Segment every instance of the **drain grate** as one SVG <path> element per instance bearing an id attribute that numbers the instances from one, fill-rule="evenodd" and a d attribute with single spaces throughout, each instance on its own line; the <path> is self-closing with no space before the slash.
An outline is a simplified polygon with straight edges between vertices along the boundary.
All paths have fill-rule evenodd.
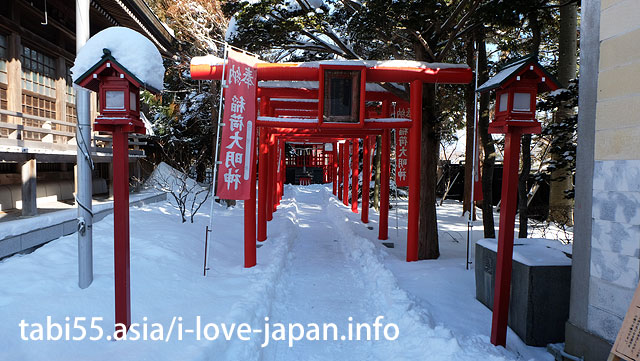
<path id="1" fill-rule="evenodd" d="M 372 230 L 375 228 L 372 226 L 367 226 L 367 229 Z"/>
<path id="2" fill-rule="evenodd" d="M 392 242 L 382 242 L 383 245 L 388 248 L 394 248 L 394 243 Z"/>

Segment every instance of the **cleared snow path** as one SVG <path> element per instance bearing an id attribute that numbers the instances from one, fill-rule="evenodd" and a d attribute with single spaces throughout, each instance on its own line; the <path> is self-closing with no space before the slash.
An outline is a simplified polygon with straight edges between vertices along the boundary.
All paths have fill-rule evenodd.
<path id="1" fill-rule="evenodd" d="M 346 220 L 351 212 L 336 200 L 327 187 L 315 185 L 304 187 L 287 187 L 287 192 L 293 192 L 294 201 L 296 205 L 299 231 L 276 289 L 270 319 L 270 323 L 299 323 L 306 327 L 311 323 L 332 323 L 338 325 L 338 340 L 316 341 L 303 340 L 295 342 L 290 349 L 288 341 L 271 342 L 263 351 L 263 360 L 453 360 L 496 360 L 515 359 L 514 355 L 501 348 L 496 348 L 482 342 L 461 345 L 449 329 L 435 323 L 427 310 L 421 308 L 398 286 L 396 277 L 385 267 L 381 253 L 371 241 L 354 233 Z M 356 340 L 357 323 L 373 323 L 377 316 L 384 316 L 383 325 L 392 322 L 398 325 L 400 336 L 396 341 L 385 341 L 381 332 L 379 341 L 367 341 L 364 329 L 360 340 Z M 348 330 L 351 323 L 353 330 L 353 340 L 348 340 Z M 341 336 L 347 336 L 347 340 L 341 340 Z"/>
<path id="2" fill-rule="evenodd" d="M 287 341 L 273 342 L 264 349 L 264 360 L 346 360 L 357 354 L 357 359 L 373 359 L 371 342 L 340 340 L 341 335 L 348 338 L 349 317 L 353 318 L 353 325 L 358 322 L 373 322 L 375 310 L 370 307 L 370 295 L 359 278 L 359 272 L 341 249 L 339 235 L 326 214 L 327 195 L 318 196 L 318 192 L 325 193 L 320 187 L 292 188 L 288 189 L 294 191 L 298 210 L 298 238 L 294 241 L 284 273 L 277 288 L 270 319 L 272 323 L 299 323 L 305 326 L 310 323 L 335 323 L 338 328 L 338 341 L 296 341 L 290 349 Z M 333 331 L 328 334 L 333 340 Z"/>

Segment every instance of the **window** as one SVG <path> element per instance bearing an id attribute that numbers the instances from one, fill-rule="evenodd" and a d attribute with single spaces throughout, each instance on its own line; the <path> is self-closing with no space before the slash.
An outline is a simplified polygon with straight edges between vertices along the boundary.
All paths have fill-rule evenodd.
<path id="1" fill-rule="evenodd" d="M 360 70 L 327 70 L 324 70 L 324 122 L 359 123 L 360 95 L 360 78 L 361 74 Z"/>
<path id="2" fill-rule="evenodd" d="M 73 86 L 71 71 L 71 67 L 68 63 L 66 66 L 66 117 L 65 121 L 71 123 L 77 123 L 76 104 L 76 95 Z M 75 127 L 68 127 L 68 131 L 75 132 Z"/>
<path id="3" fill-rule="evenodd" d="M 136 95 L 134 92 L 130 92 L 130 108 L 132 111 L 136 111 L 137 110 L 137 106 Z"/>
<path id="4" fill-rule="evenodd" d="M 33 95 L 22 93 L 22 113 L 28 114 L 46 118 L 55 119 L 56 115 L 55 106 L 55 100 L 51 100 Z M 39 140 L 47 134 L 43 133 L 29 131 L 23 131 L 23 139 L 28 140 Z M 42 127 L 43 121 L 28 119 L 24 118 L 22 123 L 26 126 L 35 127 Z"/>
<path id="5" fill-rule="evenodd" d="M 7 109 L 7 92 L 6 88 L 0 87 L 0 109 Z M 4 128 L 0 128 L 0 136 L 5 137 L 9 136 L 9 129 Z M 0 115 L 0 122 L 6 122 L 9 120 L 8 119 L 7 115 L 1 114 Z"/>
<path id="6" fill-rule="evenodd" d="M 499 112 L 507 111 L 508 99 L 508 93 L 503 93 L 500 95 L 499 104 Z"/>
<path id="7" fill-rule="evenodd" d="M 46 96 L 51 98 L 55 98 L 55 62 L 53 58 L 43 54 L 24 45 L 20 57 L 23 69 L 22 76 L 24 90 Z"/>
<path id="8" fill-rule="evenodd" d="M 0 34 L 0 83 L 5 84 L 8 82 L 7 77 L 7 59 L 8 51 L 7 36 Z"/>
<path id="9" fill-rule="evenodd" d="M 124 97 L 124 91 L 105 91 L 105 110 L 112 110 L 116 109 L 119 110 L 123 110 L 125 102 Z"/>
<path id="10" fill-rule="evenodd" d="M 514 93 L 514 99 L 513 110 L 516 111 L 527 111 L 527 112 L 531 110 L 531 94 L 529 93 Z"/>
<path id="11" fill-rule="evenodd" d="M 73 87 L 73 83 L 71 71 L 71 65 L 67 64 L 66 67 L 65 77 L 66 83 L 66 102 L 69 103 L 75 104 L 75 91 Z"/>

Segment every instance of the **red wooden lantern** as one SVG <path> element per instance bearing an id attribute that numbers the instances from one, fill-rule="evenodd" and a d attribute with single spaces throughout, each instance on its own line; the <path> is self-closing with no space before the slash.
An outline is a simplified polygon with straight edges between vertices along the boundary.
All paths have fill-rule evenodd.
<path id="1" fill-rule="evenodd" d="M 145 128 L 140 118 L 140 88 L 144 87 L 154 93 L 159 92 L 145 84 L 132 74 L 113 57 L 108 49 L 104 49 L 104 54 L 101 60 L 79 77 L 75 82 L 80 86 L 98 93 L 100 114 L 96 118 L 94 130 L 112 132 L 115 126 L 121 127 L 122 132 L 145 134 Z"/>
<path id="2" fill-rule="evenodd" d="M 537 61 L 535 57 L 530 56 L 518 60 L 505 67 L 491 79 L 477 89 L 478 93 L 496 89 L 496 108 L 495 117 L 489 126 L 489 133 L 505 133 L 505 139 L 501 201 L 496 269 L 491 339 L 491 344 L 506 346 L 506 339 L 509 309 L 514 232 L 514 227 L 516 211 L 520 146 L 520 139 L 523 134 L 540 133 L 541 127 L 535 116 L 536 97 L 538 92 L 559 89 L 559 84 Z"/>
<path id="3" fill-rule="evenodd" d="M 559 88 L 559 84 L 538 62 L 535 57 L 529 56 L 517 60 L 507 65 L 491 79 L 478 88 L 477 92 L 484 92 L 496 89 L 496 97 L 495 116 L 489 127 L 489 133 L 507 133 L 507 127 L 518 127 L 522 133 L 540 133 L 541 125 L 536 119 L 536 102 L 537 94 Z"/>
<path id="4" fill-rule="evenodd" d="M 146 85 L 117 61 L 108 49 L 103 49 L 104 54 L 100 60 L 74 82 L 80 86 L 99 93 L 99 107 L 100 115 L 95 119 L 94 130 L 111 132 L 113 143 L 113 159 L 114 223 L 114 268 L 115 290 L 115 310 L 116 332 L 126 332 L 131 324 L 130 285 L 129 207 L 129 186 L 128 133 L 145 133 L 145 128 L 140 118 L 140 105 L 139 92 L 141 87 L 145 87 L 154 92 L 158 91 Z"/>

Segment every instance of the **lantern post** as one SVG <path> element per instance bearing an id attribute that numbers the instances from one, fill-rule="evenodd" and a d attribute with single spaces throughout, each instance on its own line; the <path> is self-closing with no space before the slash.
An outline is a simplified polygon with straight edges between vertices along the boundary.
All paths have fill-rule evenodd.
<path id="1" fill-rule="evenodd" d="M 115 59 L 108 49 L 104 49 L 101 60 L 79 77 L 75 82 L 80 86 L 99 93 L 99 105 L 100 115 L 95 119 L 94 129 L 98 131 L 111 132 L 113 138 L 114 206 L 114 268 L 115 290 L 115 320 L 117 333 L 126 333 L 131 323 L 130 284 L 130 257 L 129 196 L 129 186 L 128 133 L 134 133 L 145 134 L 144 124 L 140 120 L 140 88 L 145 87 L 153 92 L 158 92 L 142 82 Z"/>
<path id="2" fill-rule="evenodd" d="M 491 344 L 505 346 L 509 311 L 515 220 L 517 205 L 520 142 L 522 134 L 540 134 L 541 126 L 535 117 L 536 107 L 536 97 L 538 92 L 559 89 L 558 82 L 538 63 L 535 57 L 530 56 L 516 60 L 506 66 L 494 77 L 478 88 L 476 92 L 496 91 L 496 109 L 495 116 L 489 127 L 489 133 L 505 134 L 505 143 L 498 242 L 491 338 Z"/>

